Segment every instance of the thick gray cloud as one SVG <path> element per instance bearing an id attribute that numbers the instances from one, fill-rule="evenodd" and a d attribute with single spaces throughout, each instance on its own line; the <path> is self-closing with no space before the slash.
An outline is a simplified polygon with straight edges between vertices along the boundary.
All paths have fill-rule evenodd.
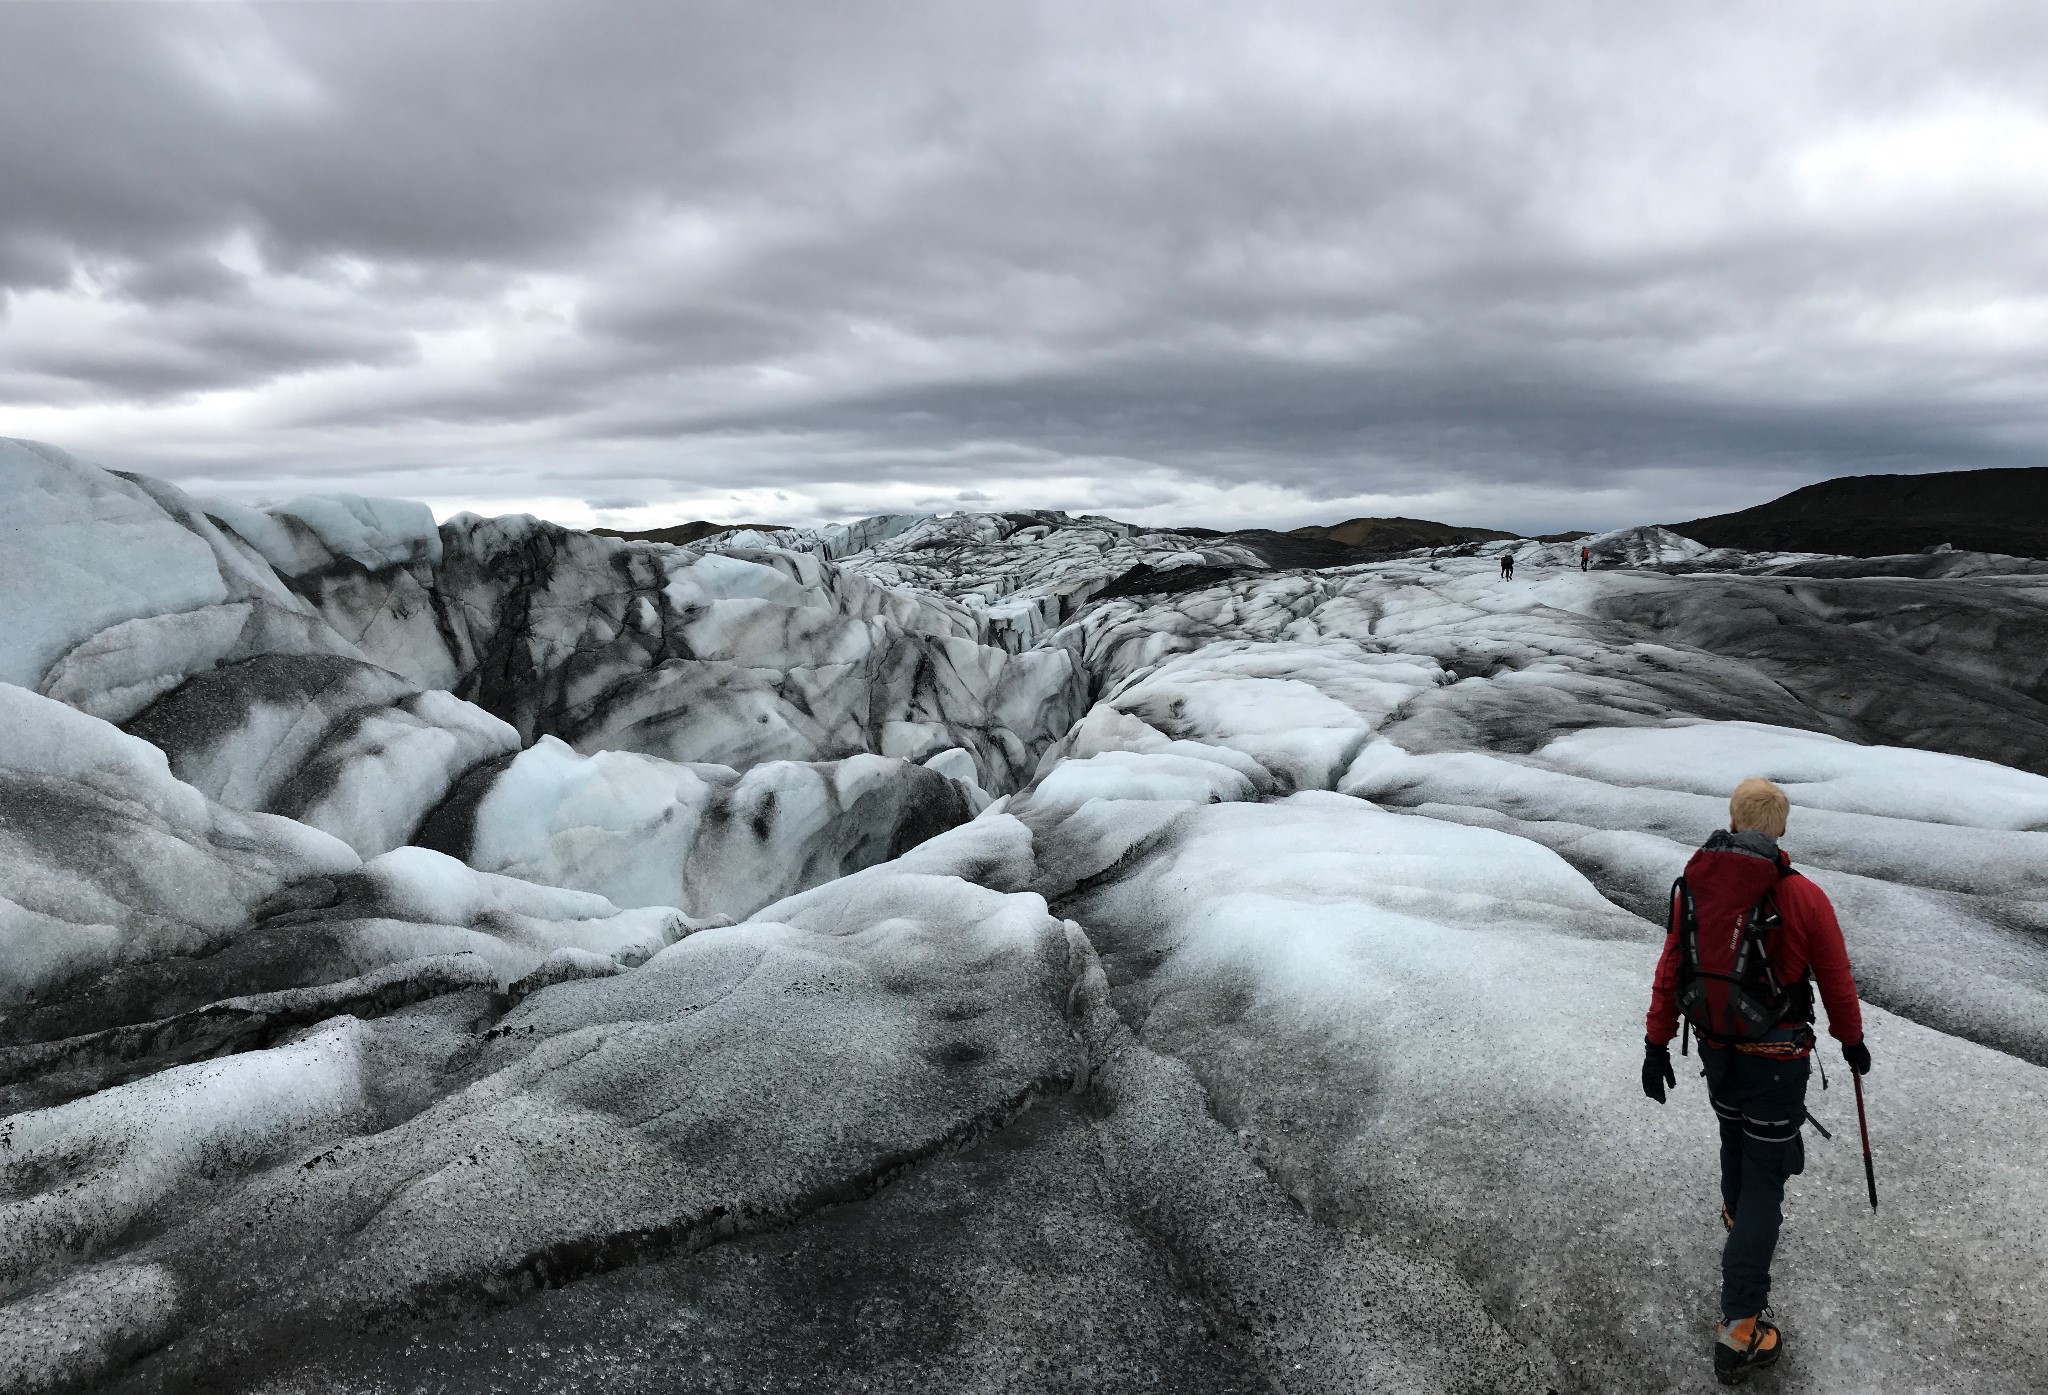
<path id="1" fill-rule="evenodd" d="M 2048 424 L 2048 14 L 2038 4 L 1879 0 L 1801 5 L 1413 4 L 713 3 L 578 4 L 5 5 L 0 14 L 0 433 L 42 436 L 101 459 L 245 497 L 321 486 L 408 493 L 455 505 L 779 517 L 967 503 L 1119 509 L 1157 520 L 1287 523 L 1384 508 L 1526 527 L 1605 524 L 1732 508 L 1829 474 L 2038 462 Z"/>

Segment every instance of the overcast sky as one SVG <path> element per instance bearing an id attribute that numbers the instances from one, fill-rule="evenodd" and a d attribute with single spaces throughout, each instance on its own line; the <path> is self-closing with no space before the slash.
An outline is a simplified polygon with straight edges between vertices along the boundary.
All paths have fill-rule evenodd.
<path id="1" fill-rule="evenodd" d="M 1283 526 L 1384 512 L 1535 530 L 1677 519 L 1744 506 L 1833 474 L 2044 463 L 2048 429 L 2048 4 L 1943 0 L 1666 4 L 1458 0 L 1133 4 L 1104 0 L 665 0 L 661 3 L 0 3 L 0 430 L 243 501 L 338 489 L 628 527 L 692 517 L 796 522 L 905 508 L 1069 507 L 1149 522 Z"/>

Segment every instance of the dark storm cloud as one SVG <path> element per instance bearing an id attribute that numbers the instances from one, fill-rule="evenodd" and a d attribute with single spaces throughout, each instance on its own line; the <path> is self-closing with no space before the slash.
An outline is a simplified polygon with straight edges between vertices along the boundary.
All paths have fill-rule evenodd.
<path id="1" fill-rule="evenodd" d="M 46 346 L 36 359 L 37 370 L 51 377 L 72 382 L 106 397 L 139 400 L 229 387 L 335 365 L 377 366 L 401 363 L 410 358 L 410 343 L 402 337 L 343 322 L 286 319 L 257 310 L 236 312 L 204 307 L 185 314 L 158 316 L 142 335 L 109 330 L 71 344 Z"/>
<path id="2" fill-rule="evenodd" d="M 1416 489 L 1445 457 L 1483 478 L 1508 479 L 1541 461 L 1591 483 L 1652 457 L 1703 464 L 1757 457 L 1902 465 L 1968 441 L 1960 466 L 2019 464 L 2025 452 L 1979 434 L 1998 417 L 1934 399 L 1873 404 L 1852 419 L 1829 407 L 1731 401 L 1553 376 L 1515 364 L 1475 365 L 1471 375 L 1390 370 L 1364 374 L 1340 367 L 1203 362 L 1150 363 L 1113 375 L 1057 375 L 986 385 L 927 386 L 862 401 L 774 414 L 772 425 L 933 446 L 956 440 L 1001 440 L 1060 455 L 1087 455 L 1108 442 L 1145 441 L 1154 456 L 1198 471 L 1210 459 L 1251 467 L 1270 459 L 1265 477 L 1328 496 L 1357 488 L 1352 462 L 1370 458 L 1379 473 L 1408 472 L 1394 482 Z M 770 426 L 768 419 L 731 418 L 692 423 L 699 428 L 728 432 Z M 672 435 L 675 428 L 656 424 L 654 435 Z"/>
<path id="3" fill-rule="evenodd" d="M 1722 400 L 1629 384 L 1598 384 L 1516 363 L 1467 364 L 1458 370 L 1357 370 L 1248 361 L 1152 363 L 1111 374 L 1049 375 L 985 384 L 933 385 L 772 416 L 695 421 L 690 429 L 729 433 L 792 428 L 824 438 L 890 442 L 900 450 L 890 464 L 893 478 L 939 484 L 990 468 L 943 452 L 953 442 L 1006 442 L 1022 448 L 1012 464 L 1117 453 L 1163 463 L 1191 477 L 1265 481 L 1313 502 L 1370 493 L 1425 495 L 1441 489 L 1447 465 L 1482 504 L 1506 486 L 1549 480 L 1562 493 L 1620 487 L 1648 466 L 1693 476 L 1650 520 L 1670 521 L 1725 494 L 1755 500 L 1783 489 L 1782 479 L 1923 469 L 1931 460 L 1951 469 L 2040 463 L 2037 449 L 1997 439 L 2002 414 L 1930 398 L 1873 403 L 1852 414 L 1831 405 Z M 809 484 L 832 481 L 845 467 L 830 457 L 784 463 L 780 477 Z M 655 439 L 676 435 L 675 424 L 656 421 L 643 427 Z"/>
<path id="4" fill-rule="evenodd" d="M 122 465 L 235 482 L 271 473 L 483 498 L 555 494 L 612 509 L 674 487 L 799 486 L 841 502 L 903 484 L 959 500 L 1024 498 L 1034 479 L 1097 479 L 1091 501 L 1270 486 L 1269 510 L 1370 495 L 1465 495 L 1477 509 L 1518 490 L 1607 491 L 1604 510 L 1653 507 L 1677 471 L 1689 496 L 1733 506 L 1829 473 L 2033 462 L 2048 435 L 2047 20 L 2034 4 L 1718 6 L 1407 4 L 706 3 L 0 7 L 0 434 L 41 434 Z"/>

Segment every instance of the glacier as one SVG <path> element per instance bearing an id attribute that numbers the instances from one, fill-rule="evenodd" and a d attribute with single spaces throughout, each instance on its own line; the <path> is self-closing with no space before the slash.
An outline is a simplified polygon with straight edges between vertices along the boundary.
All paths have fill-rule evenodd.
<path id="1" fill-rule="evenodd" d="M 1662 1110 L 1638 1091 L 1641 1021 L 1669 883 L 1743 775 L 1770 775 L 1794 800 L 1787 848 L 1841 909 L 1877 1066 L 1866 1082 L 1883 1209 L 1866 1205 L 1846 1067 L 1808 1102 L 1823 1125 L 1790 1192 L 1774 1302 L 1791 1350 L 1775 1381 L 1818 1390 L 2021 1392 L 2048 1384 L 2048 563 L 1969 552 L 1858 559 L 1714 549 L 1647 525 L 1564 545 L 1514 540 L 1373 555 L 1256 531 L 1214 536 L 1055 513 L 896 515 L 813 529 L 726 532 L 682 548 L 335 494 L 246 508 L 13 440 L 0 448 L 0 1391 L 1681 1391 L 1703 1380 L 1719 1270 L 1711 1114 L 1694 1079 Z"/>

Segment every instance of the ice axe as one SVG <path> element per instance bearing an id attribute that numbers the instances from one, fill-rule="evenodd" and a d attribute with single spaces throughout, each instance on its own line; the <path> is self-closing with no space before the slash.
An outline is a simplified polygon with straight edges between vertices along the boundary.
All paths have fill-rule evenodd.
<path id="1" fill-rule="evenodd" d="M 1878 1205 L 1871 1149 L 1860 1074 L 1852 1069 L 1852 1080 L 1855 1090 L 1863 1149 L 1863 1159 L 1870 1202 L 1874 1213 Z"/>

